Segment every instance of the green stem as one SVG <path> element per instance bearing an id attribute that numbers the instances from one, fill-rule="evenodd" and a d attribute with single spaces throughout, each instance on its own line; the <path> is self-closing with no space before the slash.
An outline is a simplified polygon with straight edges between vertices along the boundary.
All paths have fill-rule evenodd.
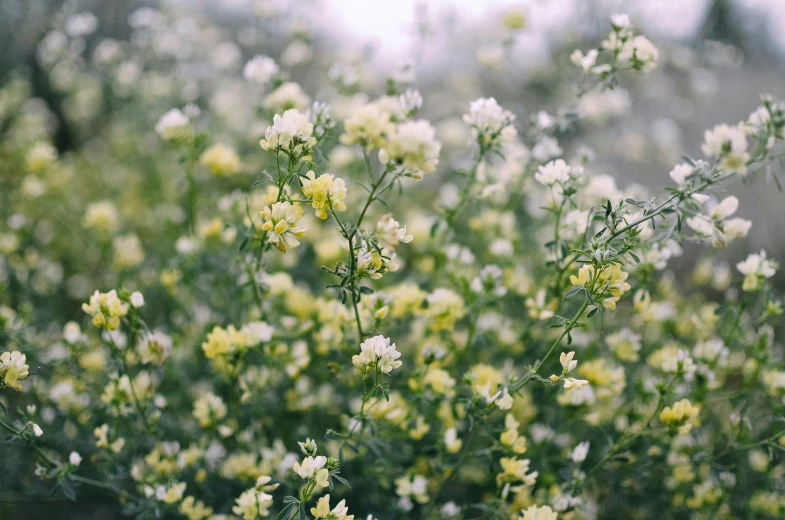
<path id="1" fill-rule="evenodd" d="M 192 236 L 196 236 L 197 190 L 196 182 L 194 173 L 195 165 L 195 159 L 192 157 L 188 159 L 185 169 L 188 185 L 187 193 L 188 203 L 188 210 L 189 230 Z"/>
<path id="2" fill-rule="evenodd" d="M 509 394 L 514 394 L 526 385 L 537 373 L 553 352 L 560 344 L 564 337 L 568 335 L 572 329 L 576 326 L 579 320 L 589 305 L 589 301 L 585 300 L 572 319 L 568 322 L 560 335 L 554 342 L 544 357 L 519 381 L 509 389 Z"/>

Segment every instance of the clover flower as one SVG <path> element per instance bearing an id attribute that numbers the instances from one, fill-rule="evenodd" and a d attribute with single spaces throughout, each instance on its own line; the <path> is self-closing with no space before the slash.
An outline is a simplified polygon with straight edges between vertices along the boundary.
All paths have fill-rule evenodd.
<path id="1" fill-rule="evenodd" d="M 522 516 L 520 520 L 557 520 L 559 515 L 548 506 L 531 506 L 527 509 L 522 511 Z"/>
<path id="2" fill-rule="evenodd" d="M 159 119 L 155 126 L 155 130 L 165 141 L 178 141 L 191 137 L 193 131 L 188 116 L 184 114 L 181 110 L 176 108 L 168 111 Z"/>
<path id="3" fill-rule="evenodd" d="M 331 511 L 329 503 L 330 499 L 330 493 L 320 498 L 317 502 L 316 507 L 310 509 L 310 511 L 314 518 L 322 518 L 328 520 L 353 520 L 355 515 L 349 515 L 345 500 L 341 500 Z"/>
<path id="4" fill-rule="evenodd" d="M 263 99 L 262 106 L 274 113 L 281 113 L 293 109 L 300 111 L 304 111 L 309 105 L 311 100 L 304 92 L 302 88 L 298 83 L 290 82 L 285 82 L 269 94 Z"/>
<path id="5" fill-rule="evenodd" d="M 734 239 L 746 236 L 752 225 L 751 221 L 739 218 L 728 219 L 738 209 L 738 199 L 734 196 L 729 196 L 713 208 L 709 214 L 699 213 L 686 219 L 686 223 L 695 233 L 695 237 L 703 242 L 710 243 L 714 247 L 723 247 Z"/>
<path id="6" fill-rule="evenodd" d="M 21 380 L 29 375 L 29 367 L 26 363 L 26 356 L 18 351 L 7 351 L 0 354 L 0 379 L 3 385 L 18 391 L 22 390 Z"/>
<path id="7" fill-rule="evenodd" d="M 522 460 L 515 457 L 503 457 L 499 460 L 503 471 L 496 476 L 497 483 L 514 482 L 522 481 L 526 486 L 534 486 L 539 472 L 529 472 L 531 460 L 527 459 Z"/>
<path id="8" fill-rule="evenodd" d="M 375 237 L 384 248 L 393 250 L 397 248 L 400 243 L 410 243 L 413 239 L 413 235 L 407 234 L 407 230 L 406 226 L 401 227 L 397 221 L 392 218 L 392 213 L 384 214 L 377 223 L 375 233 Z"/>
<path id="9" fill-rule="evenodd" d="M 369 103 L 355 111 L 349 118 L 344 121 L 344 132 L 340 137 L 340 142 L 346 145 L 360 144 L 367 151 L 377 149 L 386 145 L 388 136 L 395 131 L 395 126 L 391 121 L 391 114 L 375 103 Z"/>
<path id="10" fill-rule="evenodd" d="M 744 261 L 737 263 L 737 269 L 745 276 L 742 287 L 744 291 L 751 292 L 759 289 L 763 280 L 773 277 L 779 266 L 778 261 L 767 258 L 767 253 L 763 250 L 759 253 L 750 254 Z"/>
<path id="11" fill-rule="evenodd" d="M 572 167 L 567 164 L 563 159 L 557 159 L 539 167 L 537 173 L 535 173 L 535 180 L 541 184 L 551 187 L 557 184 L 563 184 L 570 180 L 573 174 Z"/>
<path id="12" fill-rule="evenodd" d="M 304 237 L 307 226 L 300 224 L 302 216 L 302 212 L 299 205 L 286 202 L 277 202 L 271 207 L 267 206 L 260 212 L 264 222 L 261 228 L 269 233 L 268 242 L 275 244 L 278 250 L 284 253 L 288 250 L 296 247 L 301 243 L 296 239 Z"/>
<path id="13" fill-rule="evenodd" d="M 316 144 L 316 140 L 313 136 L 314 126 L 307 116 L 296 109 L 288 109 L 281 114 L 276 114 L 273 119 L 273 124 L 265 130 L 265 138 L 260 141 L 261 148 L 270 151 L 280 150 L 285 153 L 303 155 L 309 153 L 311 147 Z"/>
<path id="14" fill-rule="evenodd" d="M 399 266 L 396 260 L 397 254 L 386 249 L 379 250 L 377 249 L 368 250 L 367 246 L 363 246 L 359 251 L 357 255 L 357 271 L 360 276 L 367 276 L 373 279 L 380 279 L 386 272 L 394 272 L 398 270 Z"/>
<path id="15" fill-rule="evenodd" d="M 198 420 L 201 427 L 204 428 L 208 427 L 223 419 L 227 413 L 227 407 L 222 398 L 210 392 L 208 392 L 194 402 L 193 416 Z"/>
<path id="16" fill-rule="evenodd" d="M 328 211 L 331 209 L 335 211 L 346 211 L 345 199 L 347 194 L 347 190 L 343 180 L 325 172 L 317 178 L 312 170 L 307 172 L 306 176 L 300 178 L 302 186 L 301 190 L 304 195 L 312 200 L 312 206 L 315 210 L 316 216 L 324 220 L 328 218 Z"/>
<path id="17" fill-rule="evenodd" d="M 403 362 L 397 359 L 402 355 L 397 349 L 395 344 L 388 338 L 379 335 L 366 340 L 360 345 L 361 353 L 352 357 L 352 362 L 354 366 L 365 370 L 378 370 L 384 373 L 389 373 L 393 370 L 399 368 Z"/>
<path id="18" fill-rule="evenodd" d="M 430 326 L 434 331 L 443 330 L 449 330 L 454 326 L 456 321 L 464 317 L 467 313 L 463 298 L 452 290 L 444 288 L 438 288 L 426 297 L 428 308 L 423 312 L 431 321 Z"/>
<path id="19" fill-rule="evenodd" d="M 414 120 L 404 122 L 396 126 L 392 131 L 388 132 L 386 141 L 379 152 L 379 160 L 383 163 L 391 163 L 405 175 L 420 180 L 425 174 L 434 172 L 437 166 L 441 143 L 435 139 L 435 130 L 427 120 Z"/>
<path id="20" fill-rule="evenodd" d="M 516 117 L 512 113 L 502 108 L 494 98 L 481 98 L 472 102 L 468 114 L 463 115 L 463 120 L 466 124 L 471 126 L 475 139 L 482 147 L 492 147 L 504 141 L 510 141 L 518 135 L 512 124 Z"/>
<path id="21" fill-rule="evenodd" d="M 704 136 L 704 143 L 701 148 L 704 154 L 708 157 L 720 160 L 720 167 L 730 173 L 737 173 L 743 176 L 747 174 L 747 162 L 749 159 L 746 136 L 742 125 L 732 127 L 726 124 L 720 124 L 710 130 L 706 130 Z"/>
<path id="22" fill-rule="evenodd" d="M 95 327 L 111 330 L 115 330 L 119 327 L 121 318 L 127 315 L 129 308 L 129 304 L 121 301 L 114 289 L 106 293 L 101 293 L 97 289 L 90 298 L 89 303 L 82 304 L 82 310 L 86 313 L 92 316 L 92 322 Z"/>
<path id="23" fill-rule="evenodd" d="M 247 80 L 259 86 L 264 87 L 268 85 L 276 75 L 280 72 L 280 68 L 272 58 L 264 55 L 256 55 L 246 63 L 243 69 L 243 77 Z"/>
<path id="24" fill-rule="evenodd" d="M 626 281 L 628 273 L 624 272 L 618 264 L 611 264 L 600 267 L 597 274 L 594 266 L 590 264 L 586 264 L 579 269 L 577 276 L 571 274 L 570 279 L 573 286 L 581 286 L 585 287 L 590 286 L 594 298 L 601 301 L 602 305 L 607 309 L 612 310 L 616 309 L 616 304 L 624 293 L 628 291 L 631 287 Z"/>
<path id="25" fill-rule="evenodd" d="M 396 493 L 399 497 L 414 498 L 415 501 L 422 504 L 428 502 L 429 498 L 427 493 L 428 483 L 428 479 L 420 474 L 412 476 L 405 476 L 400 477 L 394 481 L 396 486 Z"/>
<path id="26" fill-rule="evenodd" d="M 671 427 L 677 428 L 680 434 L 683 435 L 689 432 L 693 426 L 698 426 L 700 423 L 698 418 L 700 411 L 700 407 L 692 404 L 690 400 L 685 398 L 676 402 L 671 406 L 667 406 L 661 411 L 659 416 L 661 421 L 665 424 Z"/>
<path id="27" fill-rule="evenodd" d="M 241 165 L 240 160 L 236 152 L 233 148 L 223 144 L 216 144 L 206 149 L 201 155 L 199 159 L 200 164 L 209 169 L 211 173 L 217 176 L 227 176 L 239 171 Z"/>

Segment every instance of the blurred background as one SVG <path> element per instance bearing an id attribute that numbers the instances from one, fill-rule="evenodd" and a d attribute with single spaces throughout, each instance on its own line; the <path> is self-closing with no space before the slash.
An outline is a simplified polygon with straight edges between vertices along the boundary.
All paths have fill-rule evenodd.
<path id="1" fill-rule="evenodd" d="M 683 153 L 698 156 L 704 130 L 718 123 L 742 120 L 755 108 L 761 92 L 784 98 L 783 57 L 785 50 L 785 2 L 768 0 L 538 0 L 400 0 L 393 2 L 358 0 L 223 0 L 172 0 L 159 2 L 0 0 L 0 82 L 20 73 L 31 79 L 33 92 L 53 118 L 56 146 L 61 152 L 82 147 L 102 127 L 78 121 L 111 118 L 134 87 L 162 90 L 169 107 L 194 101 L 231 114 L 232 126 L 254 141 L 265 122 L 252 121 L 253 107 L 236 107 L 238 70 L 255 53 L 273 56 L 314 99 L 335 100 L 335 79 L 362 91 L 384 90 L 384 78 L 411 64 L 417 77 L 414 86 L 424 94 L 426 118 L 448 120 L 464 112 L 470 99 L 492 95 L 522 118 L 570 104 L 575 80 L 568 57 L 573 48 L 598 44 L 606 31 L 609 13 L 628 12 L 637 26 L 661 48 L 661 67 L 643 79 L 632 78 L 619 91 L 589 95 L 579 108 L 595 125 L 576 138 L 576 144 L 592 146 L 597 155 L 596 168 L 615 176 L 621 186 L 636 181 L 655 190 L 669 183 L 667 173 Z M 785 219 L 781 210 L 783 198 L 774 172 L 763 172 L 749 189 L 732 191 L 742 200 L 739 216 L 755 221 L 746 244 L 725 253 L 734 262 L 749 251 L 765 247 L 774 257 L 785 258 Z M 142 37 L 138 29 L 148 23 L 143 7 L 162 8 L 172 31 L 153 35 L 152 49 L 169 69 L 156 70 L 134 58 L 118 65 L 115 75 L 116 93 L 93 92 L 99 85 L 83 85 L 73 69 L 92 68 L 102 40 L 127 41 Z M 80 60 L 48 65 L 45 53 L 58 45 L 55 30 L 68 30 L 69 17 Z M 525 28 L 513 34 L 499 30 L 499 19 L 512 10 L 525 14 Z M 173 95 L 167 72 L 187 86 Z M 213 71 L 195 59 L 204 51 Z M 71 114 L 87 108 L 101 114 Z M 197 25 L 210 29 L 194 34 Z M 95 17 L 78 19 L 85 11 Z"/>
<path id="2" fill-rule="evenodd" d="M 362 92 L 383 94 L 387 76 L 406 77 L 425 99 L 422 116 L 432 121 L 444 146 L 440 168 L 460 167 L 467 137 L 460 117 L 474 98 L 492 96 L 523 120 L 574 107 L 584 119 L 578 129 L 559 138 L 569 157 L 585 146 L 597 157 L 590 169 L 614 176 L 620 186 L 641 185 L 640 193 L 655 196 L 671 183 L 668 173 L 684 154 L 699 158 L 704 130 L 720 123 L 736 124 L 755 109 L 763 92 L 785 99 L 785 0 L 663 0 L 615 1 L 593 0 L 395 0 L 244 0 L 82 1 L 0 0 L 0 124 L 5 125 L 9 113 L 21 112 L 32 121 L 24 130 L 50 136 L 60 156 L 79 155 L 65 166 L 73 177 L 64 182 L 82 182 L 82 169 L 101 181 L 79 192 L 88 200 L 98 200 L 113 192 L 125 214 L 133 214 L 134 201 L 124 187 L 144 188 L 144 172 L 178 168 L 174 164 L 154 164 L 161 143 L 153 131 L 156 120 L 170 108 L 193 104 L 209 114 L 208 131 L 219 141 L 233 143 L 246 161 L 263 155 L 257 143 L 270 121 L 257 110 L 262 95 L 242 79 L 243 65 L 256 54 L 270 55 L 312 99 L 329 101 L 337 115 L 349 112 Z M 575 104 L 578 72 L 568 58 L 573 49 L 596 47 L 608 31 L 608 16 L 620 12 L 629 12 L 634 24 L 661 49 L 658 68 L 648 76 L 624 77 L 619 90 L 591 93 Z M 763 247 L 773 257 L 785 261 L 785 222 L 782 165 L 748 177 L 746 186 L 732 186 L 729 191 L 740 198 L 739 216 L 754 221 L 750 235 L 718 254 L 729 266 Z M 48 518 L 61 507 L 41 504 L 40 494 L 24 495 L 35 475 L 0 475 L 0 517 L 12 510 L 15 518 Z M 21 191 L 32 200 L 37 190 L 9 165 L 0 165 L 0 207 Z M 78 303 L 95 287 L 85 278 L 66 280 L 69 300 L 48 302 L 79 314 Z M 112 518 L 118 511 L 109 499 L 105 510 L 94 501 L 67 507 L 69 518 Z M 440 196 L 439 178 L 432 178 L 417 192 L 417 204 L 428 205 Z M 686 254 L 668 264 L 675 271 L 692 270 L 698 248 L 687 248 Z M 171 192 L 153 186 L 149 200 L 176 205 Z M 84 259 L 75 245 L 72 258 L 57 256 L 67 272 Z M 502 29 L 500 21 L 512 13 L 519 17 L 516 30 Z M 156 231 L 152 215 L 137 215 L 140 225 Z M 249 174 L 234 187 L 247 187 L 253 180 Z M 3 509 L 8 503 L 27 504 L 23 509 Z M 33 140 L 17 132 L 3 138 Z M 50 208 L 58 221 L 66 209 Z M 105 287 L 113 286 L 107 267 Z M 150 248 L 159 234 L 150 232 Z M 0 221 L 0 232 L 12 223 Z M 0 445 L 0 465 L 6 460 Z"/>

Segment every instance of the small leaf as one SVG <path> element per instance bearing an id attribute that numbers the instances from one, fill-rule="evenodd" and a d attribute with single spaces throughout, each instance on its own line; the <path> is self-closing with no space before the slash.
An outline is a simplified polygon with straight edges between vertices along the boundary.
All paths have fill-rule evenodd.
<path id="1" fill-rule="evenodd" d="M 630 255 L 636 262 L 640 264 L 641 262 L 640 258 L 635 254 L 631 252 L 629 252 Z"/>
<path id="2" fill-rule="evenodd" d="M 334 474 L 331 476 L 347 487 L 351 489 L 351 486 L 347 480 L 335 474 Z"/>
<path id="3" fill-rule="evenodd" d="M 295 506 L 295 502 L 292 502 L 282 509 L 278 515 L 277 514 L 276 520 L 282 520 L 286 518 L 291 518 L 286 516 L 288 511 Z"/>

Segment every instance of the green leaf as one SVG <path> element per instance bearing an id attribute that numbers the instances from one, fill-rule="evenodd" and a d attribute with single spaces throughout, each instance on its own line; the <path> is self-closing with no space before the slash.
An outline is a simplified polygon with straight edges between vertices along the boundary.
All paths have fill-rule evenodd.
<path id="1" fill-rule="evenodd" d="M 682 154 L 681 159 L 686 162 L 690 165 L 694 167 L 696 166 L 696 165 L 695 161 L 691 158 L 685 155 L 683 155 Z"/>
<path id="2" fill-rule="evenodd" d="M 7 409 L 4 404 L 0 401 L 0 409 L 2 409 L 5 415 L 8 415 L 8 413 Z"/>
<path id="3" fill-rule="evenodd" d="M 630 255 L 636 262 L 640 264 L 641 262 L 640 258 L 635 254 L 631 252 L 629 252 Z"/>
<path id="4" fill-rule="evenodd" d="M 294 507 L 296 503 L 292 502 L 282 509 L 278 515 L 277 514 L 276 520 L 282 520 L 286 518 L 291 518 L 291 516 L 287 517 L 287 513 L 290 509 Z"/>
<path id="5" fill-rule="evenodd" d="M 290 495 L 285 497 L 284 496 L 283 503 L 287 504 L 294 503 L 299 503 L 299 500 L 295 497 Z"/>
<path id="6" fill-rule="evenodd" d="M 350 489 L 351 489 L 351 486 L 347 480 L 335 474 L 332 475 L 332 476 L 341 483 Z"/>
<path id="7" fill-rule="evenodd" d="M 584 289 L 583 286 L 573 286 L 570 290 L 569 289 L 565 295 L 564 295 L 563 299 L 566 299 L 576 294 Z"/>

